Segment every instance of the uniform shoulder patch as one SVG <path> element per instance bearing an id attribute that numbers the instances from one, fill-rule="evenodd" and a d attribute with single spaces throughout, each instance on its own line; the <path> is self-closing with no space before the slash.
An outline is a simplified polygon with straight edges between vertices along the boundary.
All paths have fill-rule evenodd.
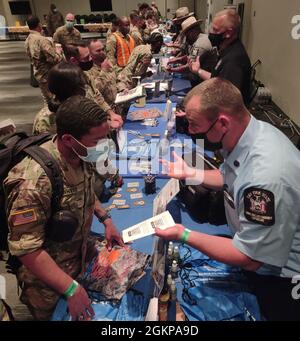
<path id="1" fill-rule="evenodd" d="M 37 217 L 36 213 L 34 209 L 27 209 L 29 210 L 17 211 L 10 214 L 10 219 L 14 227 L 31 223 L 37 221 Z"/>
<path id="2" fill-rule="evenodd" d="M 266 226 L 273 226 L 275 223 L 275 198 L 273 193 L 267 190 L 258 188 L 251 187 L 244 191 L 244 214 L 247 220 L 259 224 Z"/>

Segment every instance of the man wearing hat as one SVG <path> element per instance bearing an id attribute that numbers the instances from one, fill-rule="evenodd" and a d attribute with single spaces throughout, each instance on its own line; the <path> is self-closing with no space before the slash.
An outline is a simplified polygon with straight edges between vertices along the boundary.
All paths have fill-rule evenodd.
<path id="1" fill-rule="evenodd" d="M 181 34 L 186 37 L 187 46 L 187 50 L 184 56 L 170 60 L 168 63 L 170 72 L 184 73 L 189 71 L 188 59 L 195 59 L 202 56 L 204 54 L 208 53 L 212 50 L 212 46 L 209 40 L 207 35 L 202 33 L 201 29 L 200 24 L 203 20 L 197 20 L 193 15 L 184 21 L 181 26 L 182 30 Z M 182 64 L 178 67 L 174 67 L 175 64 Z"/>
<path id="2" fill-rule="evenodd" d="M 185 38 L 181 33 L 181 24 L 188 18 L 194 15 L 194 13 L 189 11 L 188 7 L 181 7 L 176 10 L 175 17 L 172 21 L 175 27 L 176 32 L 173 39 L 173 43 L 165 44 L 169 47 L 172 47 L 180 49 L 185 42 Z"/>

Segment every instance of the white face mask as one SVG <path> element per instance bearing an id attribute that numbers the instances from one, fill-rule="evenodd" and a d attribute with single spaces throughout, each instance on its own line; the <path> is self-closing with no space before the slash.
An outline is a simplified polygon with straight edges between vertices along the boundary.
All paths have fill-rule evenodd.
<path id="1" fill-rule="evenodd" d="M 100 140 L 96 146 L 92 147 L 86 147 L 75 138 L 73 137 L 74 140 L 86 150 L 86 156 L 79 155 L 74 148 L 72 148 L 74 152 L 79 158 L 85 162 L 92 163 L 104 162 L 108 159 L 110 147 L 109 146 L 109 139 L 104 139 Z"/>

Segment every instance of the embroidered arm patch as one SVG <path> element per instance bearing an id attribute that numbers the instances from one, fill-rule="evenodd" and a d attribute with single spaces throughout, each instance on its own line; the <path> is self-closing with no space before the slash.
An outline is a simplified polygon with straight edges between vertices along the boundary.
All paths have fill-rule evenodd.
<path id="1" fill-rule="evenodd" d="M 251 187 L 245 190 L 244 195 L 244 214 L 247 220 L 259 224 L 266 226 L 273 226 L 275 223 L 275 201 L 274 194 L 271 192 L 263 189 Z"/>
<path id="2" fill-rule="evenodd" d="M 34 209 L 28 209 L 30 210 L 18 211 L 13 213 L 12 212 L 10 216 L 13 226 L 18 226 L 30 223 L 37 221 L 37 218 L 36 213 Z"/>

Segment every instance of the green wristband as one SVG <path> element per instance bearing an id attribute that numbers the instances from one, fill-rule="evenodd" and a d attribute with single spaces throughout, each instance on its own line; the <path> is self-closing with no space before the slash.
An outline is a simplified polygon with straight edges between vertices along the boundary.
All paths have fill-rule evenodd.
<path id="1" fill-rule="evenodd" d="M 73 281 L 70 286 L 65 292 L 64 295 L 66 298 L 70 298 L 70 297 L 74 296 L 75 293 L 77 288 L 79 285 L 77 281 L 73 280 Z"/>
<path id="2" fill-rule="evenodd" d="M 186 228 L 182 234 L 180 238 L 180 241 L 183 243 L 187 243 L 189 238 L 189 236 L 191 232 L 192 231 Z"/>

